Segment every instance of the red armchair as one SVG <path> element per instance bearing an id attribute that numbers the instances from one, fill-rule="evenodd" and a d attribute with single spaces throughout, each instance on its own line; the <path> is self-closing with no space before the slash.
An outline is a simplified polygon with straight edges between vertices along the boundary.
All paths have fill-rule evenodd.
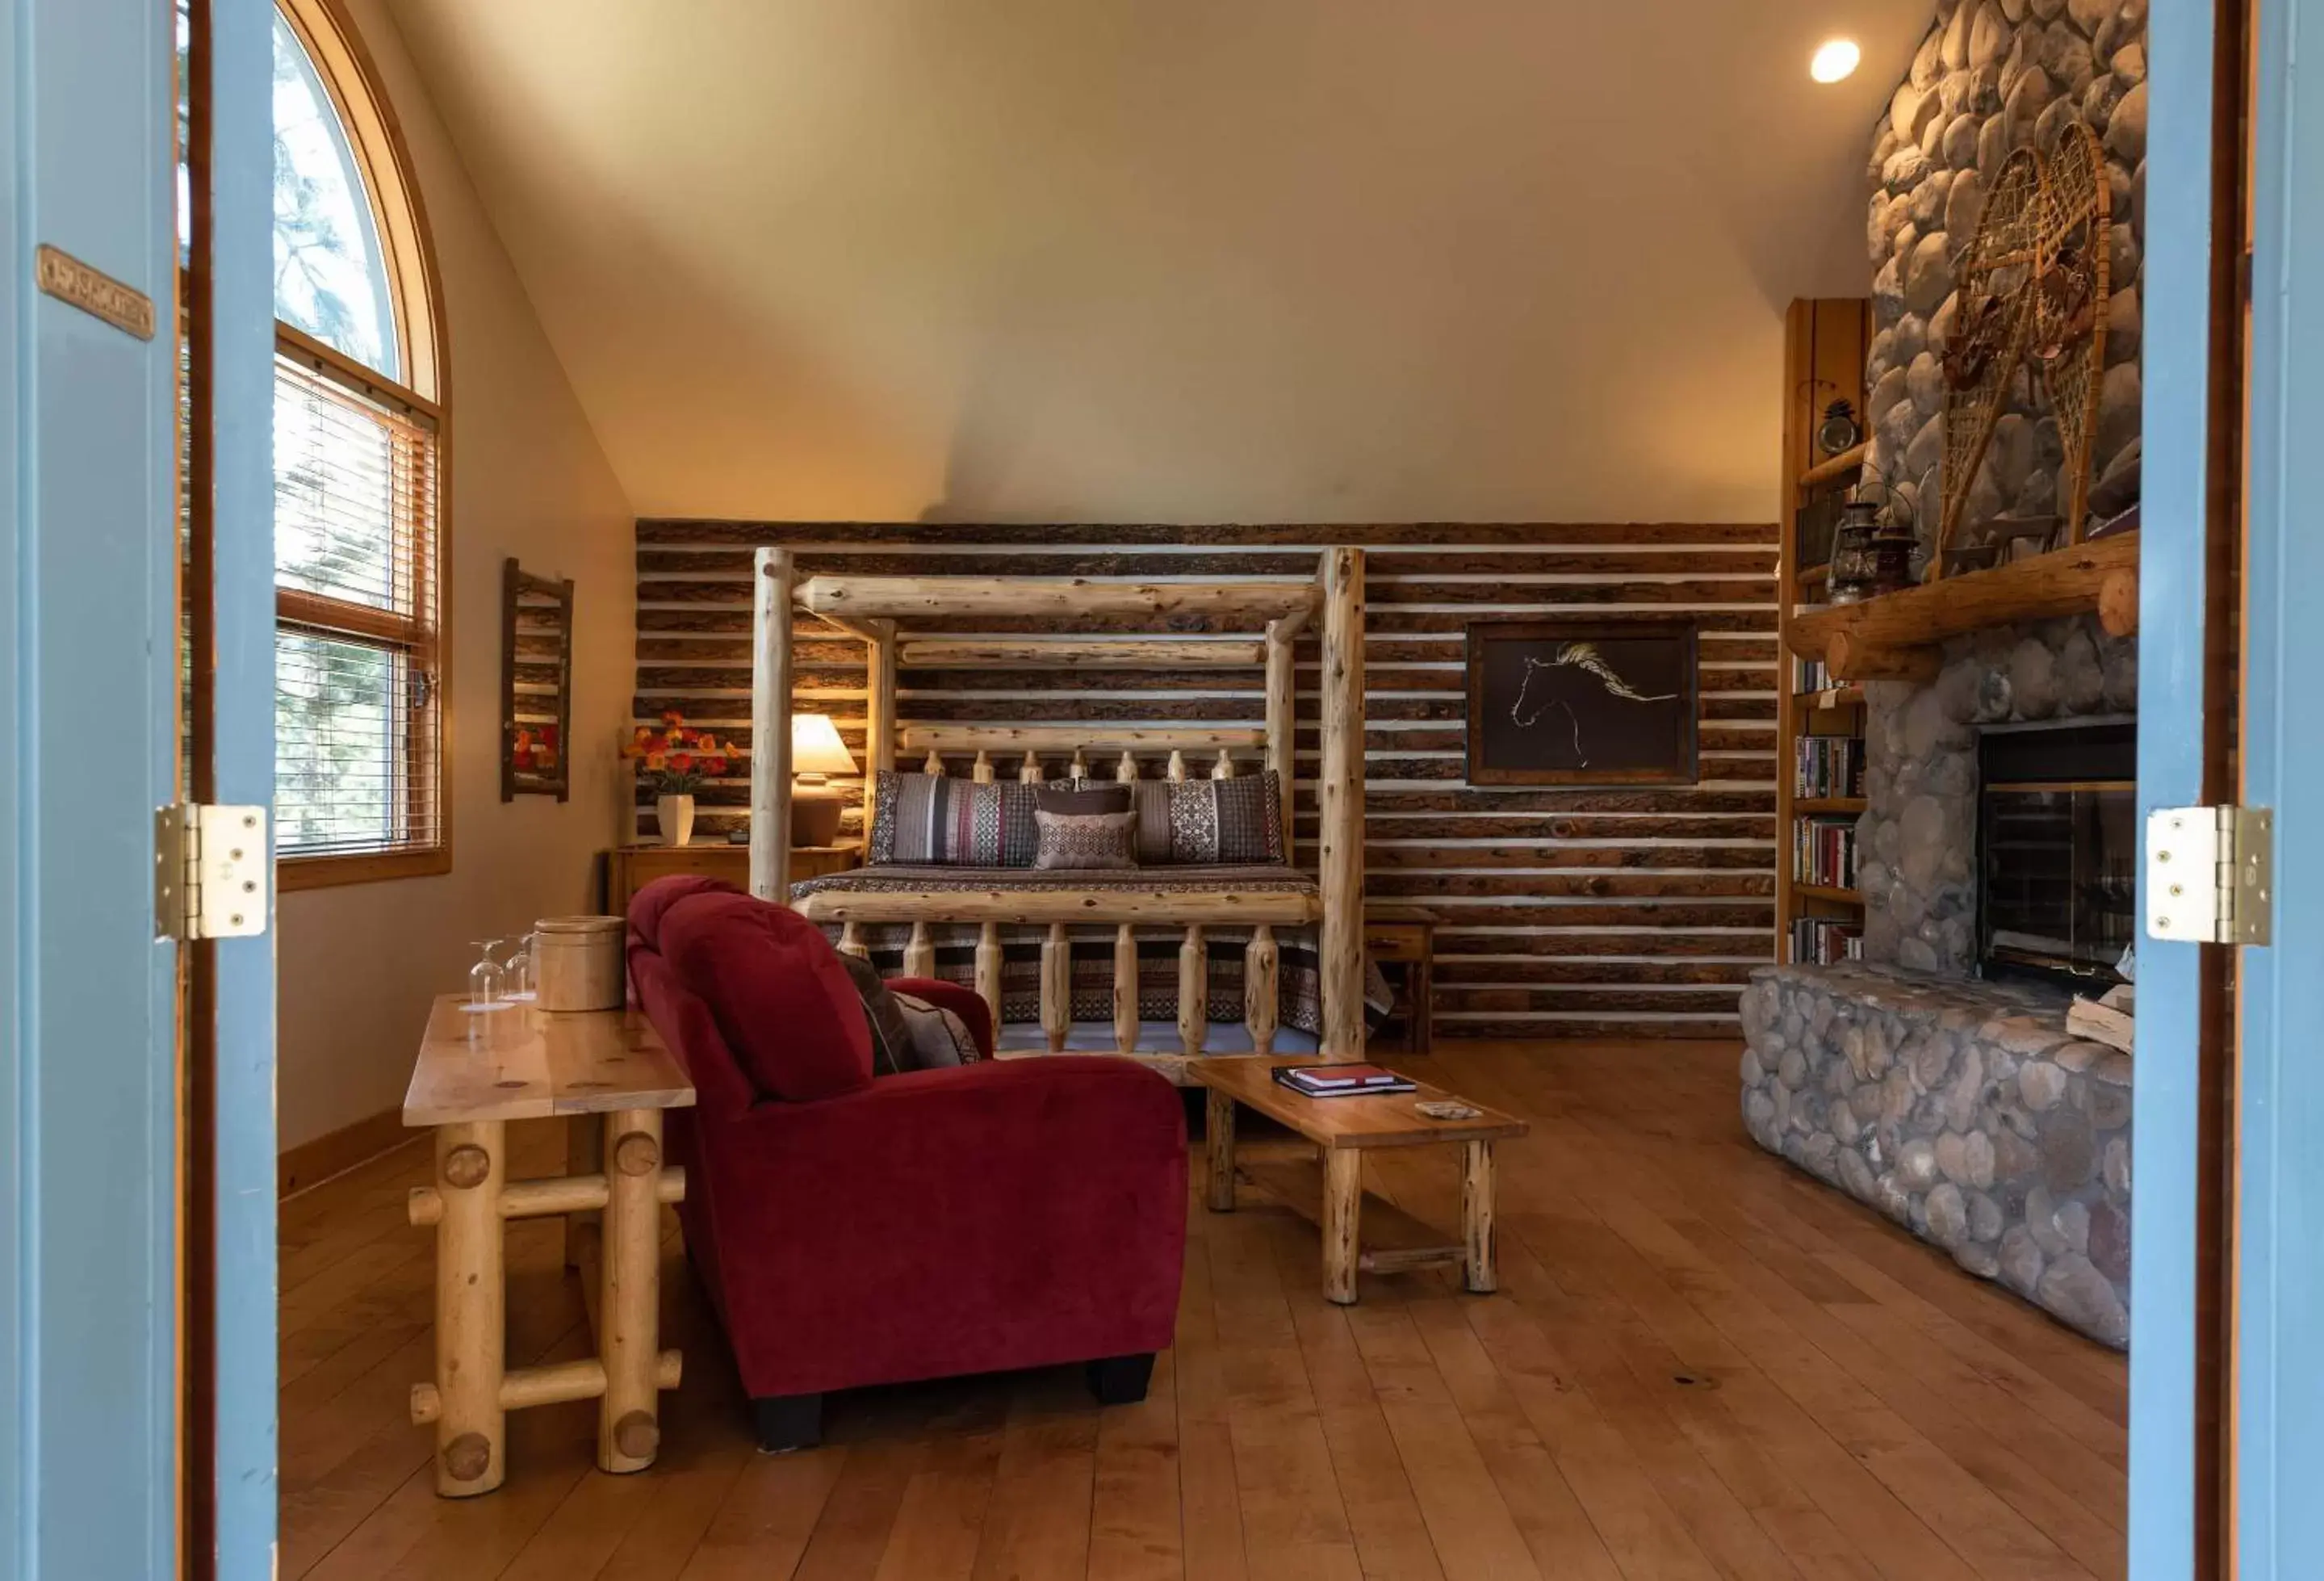
<path id="1" fill-rule="evenodd" d="M 847 972 L 822 932 L 793 913 L 702 878 L 673 876 L 645 886 L 629 907 L 629 965 L 636 999 L 696 1083 L 697 1106 L 670 1112 L 670 1151 L 688 1173 L 681 1216 L 687 1244 L 727 1335 L 766 1449 L 790 1449 L 819 1441 L 822 1395 L 851 1387 L 1073 1362 L 1090 1363 L 1091 1387 L 1108 1403 L 1143 1399 L 1155 1353 L 1171 1342 L 1183 1267 L 1187 1170 L 1184 1112 L 1175 1088 L 1150 1070 L 1113 1058 L 1050 1056 L 872 1078 L 869 1030 Z M 953 984 L 912 981 L 896 985 L 958 1012 L 990 1054 L 992 1027 L 982 999 Z"/>

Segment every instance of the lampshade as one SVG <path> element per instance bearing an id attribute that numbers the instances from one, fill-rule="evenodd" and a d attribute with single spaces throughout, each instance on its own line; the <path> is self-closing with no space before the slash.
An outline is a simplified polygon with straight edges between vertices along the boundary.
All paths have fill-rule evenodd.
<path id="1" fill-rule="evenodd" d="M 802 713 L 792 716 L 792 773 L 797 774 L 853 774 L 857 767 L 844 745 L 834 721 L 825 714 Z"/>

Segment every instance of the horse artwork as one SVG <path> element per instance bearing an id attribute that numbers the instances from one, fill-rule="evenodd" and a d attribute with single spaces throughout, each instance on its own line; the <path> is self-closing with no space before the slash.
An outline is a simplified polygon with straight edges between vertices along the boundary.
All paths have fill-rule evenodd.
<path id="1" fill-rule="evenodd" d="M 1690 620 L 1477 622 L 1468 627 L 1468 779 L 1471 784 L 1690 784 L 1696 781 L 1696 631 Z"/>

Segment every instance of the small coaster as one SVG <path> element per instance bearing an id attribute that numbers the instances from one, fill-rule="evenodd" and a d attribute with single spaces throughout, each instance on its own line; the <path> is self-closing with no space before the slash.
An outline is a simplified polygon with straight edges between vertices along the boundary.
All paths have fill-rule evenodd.
<path id="1" fill-rule="evenodd" d="M 1415 1105 L 1416 1112 L 1428 1118 L 1443 1121 L 1463 1121 L 1478 1118 L 1483 1113 L 1480 1109 L 1462 1102 L 1443 1100 L 1421 1101 Z"/>

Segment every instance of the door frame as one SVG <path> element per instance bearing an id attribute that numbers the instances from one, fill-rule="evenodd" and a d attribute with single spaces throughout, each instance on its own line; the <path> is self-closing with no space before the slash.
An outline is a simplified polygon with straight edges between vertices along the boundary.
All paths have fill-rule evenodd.
<path id="1" fill-rule="evenodd" d="M 274 771 L 272 88 L 272 0 L 189 0 L 194 25 L 190 168 L 195 242 L 189 278 L 193 333 L 188 615 L 193 690 L 188 781 L 195 800 L 272 807 Z M 270 860 L 267 933 L 187 946 L 189 1003 L 184 1071 L 187 1105 L 188 1354 L 182 1392 L 189 1431 L 184 1481 L 186 1573 L 196 1577 L 271 1574 L 278 1526 L 278 1309 L 273 864 Z"/>
<path id="2" fill-rule="evenodd" d="M 2314 687 L 2324 661 L 2324 634 L 2299 601 L 2324 578 L 2324 538 L 2316 522 L 2324 468 L 2317 438 L 2324 413 L 2324 208 L 2314 197 L 2324 172 L 2324 88 L 2312 63 L 2303 75 L 2294 55 L 2301 42 L 2314 53 L 2324 11 L 2314 0 L 2264 0 L 2258 6 L 2252 77 L 2249 507 L 2242 726 L 2244 798 L 2275 810 L 2274 944 L 2245 953 L 2239 1105 L 2242 1174 L 2237 1212 L 2235 1558 L 2253 1578 L 2306 1574 L 2324 1540 L 2324 1505 L 2310 1490 L 2324 1464 L 2324 1376 L 2312 1330 L 2324 1313 L 2324 1171 L 2310 1128 L 2324 1123 L 2324 1071 L 2310 1048 L 2324 1018 L 2324 846 L 2319 837 L 2324 744 L 2317 738 Z"/>
<path id="3" fill-rule="evenodd" d="M 2236 803 L 2236 609 L 2242 595 L 2244 376 L 2241 314 L 2249 0 L 2154 0 L 2148 20 L 2149 118 L 2146 153 L 2138 799 L 2141 819 L 2158 808 Z M 2237 952 L 2233 948 L 2140 938 L 2135 1123 L 2137 1211 L 2134 1216 L 2128 1549 L 2131 1581 L 2171 1581 L 2229 1574 L 2236 1471 L 2233 1438 Z M 2146 915 L 2143 862 L 2138 911 Z"/>

